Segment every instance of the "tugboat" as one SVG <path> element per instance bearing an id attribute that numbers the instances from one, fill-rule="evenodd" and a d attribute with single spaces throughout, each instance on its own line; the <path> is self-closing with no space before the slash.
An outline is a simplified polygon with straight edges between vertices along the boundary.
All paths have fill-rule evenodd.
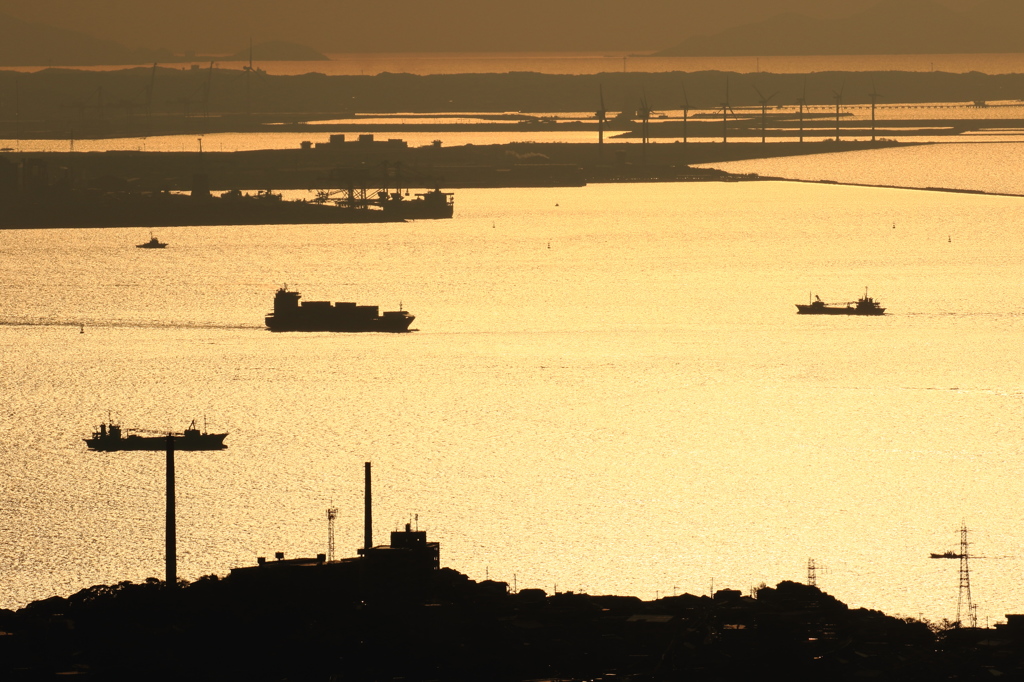
<path id="1" fill-rule="evenodd" d="M 867 295 L 867 287 L 864 296 L 856 301 L 832 306 L 828 305 L 815 295 L 813 301 L 809 301 L 809 304 L 796 304 L 799 314 L 857 315 L 884 315 L 885 309 L 876 301 Z"/>
<path id="2" fill-rule="evenodd" d="M 377 202 L 383 209 L 386 215 L 405 220 L 424 219 L 449 219 L 453 217 L 453 193 L 442 192 L 439 188 L 429 192 L 417 194 L 415 199 L 403 199 L 402 194 L 398 192 L 391 193 L 383 192 Z"/>
<path id="3" fill-rule="evenodd" d="M 99 429 L 93 432 L 92 438 L 84 439 L 90 449 L 104 451 L 140 450 L 153 451 L 164 451 L 167 446 L 167 434 L 156 436 L 143 436 L 133 433 L 123 436 L 121 427 L 111 421 L 100 425 Z M 175 434 L 174 446 L 176 450 L 219 450 L 227 447 L 223 442 L 228 433 L 210 434 L 205 431 L 199 432 L 194 419 L 183 433 Z"/>
<path id="4" fill-rule="evenodd" d="M 159 241 L 155 236 L 151 235 L 151 239 L 147 242 L 142 244 L 136 245 L 136 248 L 155 249 L 161 249 L 165 248 L 169 244 Z"/>
<path id="5" fill-rule="evenodd" d="M 380 312 L 378 306 L 360 306 L 353 302 L 337 302 L 333 304 L 329 301 L 304 301 L 300 304 L 301 295 L 296 291 L 290 291 L 283 287 L 276 292 L 274 303 L 274 311 L 265 318 L 266 326 L 272 331 L 320 331 L 343 332 L 407 332 L 415 316 L 403 310 Z"/>

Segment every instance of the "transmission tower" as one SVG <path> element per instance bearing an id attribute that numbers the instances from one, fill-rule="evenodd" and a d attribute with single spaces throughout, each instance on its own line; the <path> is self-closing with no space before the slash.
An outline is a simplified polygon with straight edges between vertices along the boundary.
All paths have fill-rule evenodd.
<path id="1" fill-rule="evenodd" d="M 962 617 L 966 616 L 969 626 L 973 628 L 977 627 L 977 608 L 972 600 L 970 582 L 968 530 L 964 522 L 960 531 L 961 540 L 960 549 L 959 590 L 956 622 L 959 627 L 963 624 Z"/>
<path id="2" fill-rule="evenodd" d="M 327 556 L 328 562 L 333 562 L 335 559 L 335 521 L 338 510 L 332 507 L 327 509 L 328 531 L 328 551 Z"/>
<path id="3" fill-rule="evenodd" d="M 808 559 L 807 572 L 807 585 L 814 587 L 818 586 L 817 585 L 816 580 L 816 574 L 817 568 L 814 558 Z"/>

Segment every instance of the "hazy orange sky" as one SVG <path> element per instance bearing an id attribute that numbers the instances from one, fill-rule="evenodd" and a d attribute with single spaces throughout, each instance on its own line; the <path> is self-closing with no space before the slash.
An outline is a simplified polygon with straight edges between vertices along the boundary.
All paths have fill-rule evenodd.
<path id="1" fill-rule="evenodd" d="M 285 40 L 307 45 L 323 52 L 464 51 L 525 51 L 656 50 L 674 45 L 686 37 L 759 21 L 782 12 L 796 12 L 819 17 L 841 17 L 875 4 L 881 0 L 732 0 L 726 3 L 703 0 L 517 0 L 511 2 L 488 0 L 390 0 L 386 2 L 339 0 L 46 0 L 0 0 L 0 11 L 25 20 L 76 30 L 131 47 L 168 48 L 179 53 L 188 50 L 218 55 L 239 50 L 253 41 Z M 932 1 L 957 9 L 967 9 L 987 0 L 912 0 Z"/>

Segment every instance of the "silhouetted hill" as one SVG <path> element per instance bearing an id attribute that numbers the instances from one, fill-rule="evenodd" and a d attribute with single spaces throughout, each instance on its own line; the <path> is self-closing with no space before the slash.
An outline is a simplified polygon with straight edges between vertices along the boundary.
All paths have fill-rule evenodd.
<path id="1" fill-rule="evenodd" d="M 170 61 L 174 58 L 168 50 L 141 49 L 131 50 L 113 41 L 97 39 L 79 32 L 21 20 L 9 15 L 0 14 L 0 66 L 37 66 L 50 64 L 63 66 L 135 64 L 157 61 Z"/>
<path id="2" fill-rule="evenodd" d="M 777 56 L 782 55 L 1011 53 L 1024 52 L 1024 34 L 1019 30 L 1024 20 L 1024 4 L 1014 0 L 987 0 L 970 12 L 957 12 L 933 0 L 886 0 L 844 19 L 818 19 L 794 13 L 781 14 L 767 20 L 731 29 L 712 35 L 695 36 L 659 53 L 665 56 Z"/>
<path id="3" fill-rule="evenodd" d="M 252 46 L 251 56 L 253 60 L 266 61 L 329 61 L 328 57 L 310 47 L 283 41 L 271 41 Z M 250 57 L 250 51 L 245 49 L 222 59 L 229 61 L 247 61 Z"/>
<path id="4" fill-rule="evenodd" d="M 177 55 L 166 49 L 130 49 L 114 41 L 97 39 L 80 32 L 26 21 L 0 13 L 0 66 L 69 66 L 146 64 L 155 62 L 168 63 L 187 61 L 206 61 L 213 58 L 194 55 Z M 281 41 L 269 41 L 252 46 L 252 58 L 264 61 L 323 61 L 329 58 L 314 49 L 299 44 Z M 248 61 L 250 54 L 247 48 L 221 60 Z"/>
<path id="5" fill-rule="evenodd" d="M 877 611 L 851 608 L 816 588 L 787 581 L 745 597 L 737 590 L 720 590 L 712 597 L 686 594 L 645 602 L 635 597 L 556 593 L 530 588 L 511 593 L 505 583 L 477 582 L 448 568 L 413 578 L 413 585 L 364 573 L 353 563 L 277 569 L 271 565 L 250 575 L 208 576 L 170 592 L 157 580 L 88 588 L 66 599 L 57 597 L 33 603 L 16 612 L 0 611 L 0 678 L 15 680 L 49 680 L 72 674 L 92 680 L 182 680 L 251 681 L 318 680 L 445 682 L 602 679 L 716 682 L 773 678 L 805 682 L 828 680 L 947 680 L 1016 679 L 1024 656 L 1020 628 L 948 630 L 936 636 L 923 622 L 893 618 Z"/>

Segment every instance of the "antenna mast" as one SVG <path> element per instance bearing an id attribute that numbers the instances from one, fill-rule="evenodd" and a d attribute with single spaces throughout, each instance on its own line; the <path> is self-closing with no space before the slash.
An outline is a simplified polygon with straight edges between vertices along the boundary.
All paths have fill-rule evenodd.
<path id="1" fill-rule="evenodd" d="M 816 579 L 816 575 L 817 567 L 814 559 L 809 557 L 807 568 L 807 585 L 813 587 L 817 587 Z"/>

